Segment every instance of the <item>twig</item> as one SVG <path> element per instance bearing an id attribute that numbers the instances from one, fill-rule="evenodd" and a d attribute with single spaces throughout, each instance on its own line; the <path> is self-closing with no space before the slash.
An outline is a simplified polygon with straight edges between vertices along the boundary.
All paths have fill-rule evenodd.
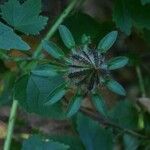
<path id="1" fill-rule="evenodd" d="M 98 113 L 97 115 L 96 113 L 89 110 L 83 107 L 80 108 L 80 112 L 81 112 L 86 115 L 93 119 L 93 120 L 97 121 L 101 124 L 103 125 L 112 127 L 120 130 L 132 135 L 137 137 L 140 138 L 146 139 L 150 139 L 150 137 L 148 137 L 132 130 L 124 128 L 116 124 L 111 122 L 107 119 L 102 116 L 101 117 Z"/>

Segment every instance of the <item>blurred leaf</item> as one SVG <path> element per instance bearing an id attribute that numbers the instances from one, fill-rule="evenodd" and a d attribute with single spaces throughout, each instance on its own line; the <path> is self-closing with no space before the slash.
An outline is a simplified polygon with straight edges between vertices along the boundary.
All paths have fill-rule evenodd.
<path id="1" fill-rule="evenodd" d="M 124 96 L 126 95 L 126 91 L 125 90 L 122 86 L 121 84 L 116 81 L 112 79 L 108 81 L 107 81 L 106 85 L 109 90 L 117 94 Z"/>
<path id="2" fill-rule="evenodd" d="M 119 101 L 114 107 L 111 111 L 109 117 L 110 115 L 110 117 L 114 123 L 121 126 L 125 128 L 134 129 L 136 130 L 138 127 L 138 113 L 136 109 L 133 105 L 132 102 L 131 102 L 127 100 L 121 100 L 123 101 Z"/>
<path id="3" fill-rule="evenodd" d="M 30 149 L 39 150 L 68 150 L 69 148 L 69 146 L 62 143 L 52 141 L 52 140 L 47 139 L 43 139 L 38 136 L 33 136 L 23 142 L 22 150 L 32 150 Z"/>
<path id="4" fill-rule="evenodd" d="M 134 24 L 137 28 L 143 28 L 150 29 L 150 13 L 147 12 L 150 12 L 150 5 L 144 5 L 146 6 L 141 5 L 141 4 L 140 0 L 125 0 L 127 1 L 129 10 Z"/>
<path id="5" fill-rule="evenodd" d="M 82 96 L 77 92 L 75 96 L 74 95 L 69 105 L 67 112 L 67 117 L 71 117 L 72 116 L 76 113 L 77 113 L 80 108 L 82 100 L 83 100 L 83 96 Z"/>
<path id="6" fill-rule="evenodd" d="M 124 56 L 121 56 L 113 58 L 108 61 L 108 68 L 109 70 L 113 70 L 121 68 L 125 66 L 128 62 L 128 58 Z"/>
<path id="7" fill-rule="evenodd" d="M 112 133 L 104 129 L 96 122 L 92 120 L 88 117 L 81 114 L 79 114 L 77 120 L 77 129 L 81 138 L 82 141 L 86 148 L 86 150 L 100 150 L 98 149 L 105 150 L 112 150 L 113 148 L 113 144 Z"/>
<path id="8" fill-rule="evenodd" d="M 101 39 L 98 45 L 98 49 L 99 49 L 101 53 L 106 53 L 112 46 L 116 40 L 117 38 L 118 32 L 117 31 L 113 31 L 109 33 L 108 33 L 105 37 Z"/>
<path id="9" fill-rule="evenodd" d="M 113 12 L 113 20 L 115 21 L 116 25 L 120 30 L 128 35 L 130 35 L 131 31 L 132 23 L 132 21 L 129 10 L 128 9 L 127 1 L 125 0 L 116 0 L 115 2 L 115 6 Z"/>
<path id="10" fill-rule="evenodd" d="M 63 51 L 54 43 L 51 41 L 44 41 L 42 42 L 43 48 L 45 51 L 46 51 L 52 56 L 57 59 L 61 59 L 64 55 Z"/>
<path id="11" fill-rule="evenodd" d="M 144 7 L 141 3 L 141 0 L 116 0 L 115 4 L 115 8 L 113 14 L 113 18 L 116 23 L 117 27 L 118 27 L 124 32 L 128 35 L 131 33 L 131 28 L 133 24 L 137 29 L 139 28 L 142 29 L 147 28 L 145 29 L 150 29 L 150 13 L 147 12 L 150 12 L 150 5 L 144 5 Z"/>
<path id="12" fill-rule="evenodd" d="M 60 25 L 59 27 L 59 31 L 61 38 L 65 45 L 68 49 L 71 49 L 75 47 L 75 42 L 73 37 L 71 33 L 67 27 L 63 25 Z"/>
<path id="13" fill-rule="evenodd" d="M 16 34 L 14 33 L 13 29 L 7 26 L 0 22 L 0 49 L 8 50 L 13 49 L 15 49 L 25 51 L 30 49 L 30 46 L 25 42 Z"/>
<path id="14" fill-rule="evenodd" d="M 29 34 L 33 34 L 33 35 L 37 34 L 44 28 L 47 23 L 48 18 L 47 17 L 39 16 L 39 15 L 41 11 L 41 0 L 29 0 L 25 1 L 22 5 L 18 0 L 9 0 L 9 1 L 4 3 L 4 5 L 1 5 L 1 13 L 2 17 L 5 21 L 16 29 L 24 33 Z"/>
<path id="15" fill-rule="evenodd" d="M 124 144 L 124 150 L 137 150 L 139 146 L 140 143 L 139 142 L 138 138 L 137 138 L 134 136 L 128 134 L 124 134 L 123 138 Z"/>
<path id="16" fill-rule="evenodd" d="M 31 113 L 33 113 L 32 112 L 40 115 L 44 117 L 47 117 L 57 119 L 64 119 L 65 117 L 65 112 L 63 112 L 62 107 L 63 106 L 59 103 L 52 105 L 54 106 L 48 106 L 44 104 L 47 102 L 47 99 L 46 99 L 50 92 L 60 84 L 64 81 L 63 80 L 62 77 L 58 76 L 46 78 L 44 77 L 33 75 L 25 75 L 18 79 L 18 80 L 15 85 L 14 96 L 19 102 L 20 105 L 27 111 Z"/>
<path id="17" fill-rule="evenodd" d="M 144 5 L 148 3 L 150 3 L 150 0 L 141 0 L 141 3 Z"/>
<path id="18" fill-rule="evenodd" d="M 106 117 L 107 115 L 107 110 L 108 112 L 107 107 L 105 101 L 101 95 L 100 94 L 96 94 L 92 96 L 92 101 L 97 110 L 101 113 Z"/>

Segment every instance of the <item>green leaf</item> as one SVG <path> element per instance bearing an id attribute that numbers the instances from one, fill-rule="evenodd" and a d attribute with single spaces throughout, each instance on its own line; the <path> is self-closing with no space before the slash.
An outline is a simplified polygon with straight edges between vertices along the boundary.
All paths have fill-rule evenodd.
<path id="1" fill-rule="evenodd" d="M 83 100 L 83 96 L 81 96 L 77 91 L 77 93 L 72 99 L 69 105 L 67 112 L 67 117 L 72 117 L 73 115 L 77 113 L 80 108 L 82 100 Z"/>
<path id="2" fill-rule="evenodd" d="M 42 139 L 41 137 L 37 136 L 33 136 L 23 142 L 22 150 L 32 150 L 30 149 L 39 150 L 68 150 L 69 148 L 69 146 L 62 143 L 51 141 L 53 140 L 47 139 Z"/>
<path id="3" fill-rule="evenodd" d="M 98 45 L 98 49 L 102 52 L 100 53 L 106 53 L 112 46 L 116 40 L 117 38 L 118 32 L 117 31 L 113 31 L 109 33 L 105 36 L 105 37 L 101 39 Z"/>
<path id="4" fill-rule="evenodd" d="M 113 20 L 115 21 L 116 25 L 120 30 L 128 35 L 130 35 L 132 26 L 132 20 L 129 9 L 127 5 L 128 2 L 125 0 L 116 0 L 115 2 L 115 6 L 113 12 Z"/>
<path id="5" fill-rule="evenodd" d="M 109 117 L 112 121 L 113 122 L 118 125 L 122 127 L 130 129 L 134 129 L 134 130 L 138 129 L 138 115 L 139 115 L 137 110 L 131 101 L 132 100 L 128 101 L 130 100 L 122 100 L 118 102 L 112 109 L 109 114 Z"/>
<path id="6" fill-rule="evenodd" d="M 91 37 L 92 44 L 94 41 L 94 44 L 98 43 L 100 38 L 101 38 L 107 33 L 115 28 L 113 22 L 111 21 L 100 22 L 98 19 L 98 21 L 94 18 L 87 14 L 80 12 L 76 13 L 74 13 L 65 19 L 63 23 L 65 25 L 70 29 L 77 44 L 77 45 L 81 44 L 81 38 L 83 35 L 84 34 Z"/>
<path id="7" fill-rule="evenodd" d="M 65 83 L 59 85 L 55 88 L 53 88 L 55 89 L 51 91 L 46 99 L 47 99 L 45 106 L 46 105 L 52 105 L 61 100 L 66 93 L 66 90 Z"/>
<path id="8" fill-rule="evenodd" d="M 61 143 L 65 143 L 63 144 L 68 145 L 70 146 L 69 150 L 85 150 L 84 146 L 83 146 L 82 142 L 79 137 L 80 136 L 74 135 L 69 135 L 71 134 L 67 135 L 67 134 L 60 135 L 56 134 L 58 135 L 51 134 L 53 135 L 50 135 L 50 137 L 53 141 L 57 141 Z"/>
<path id="9" fill-rule="evenodd" d="M 139 141 L 138 138 L 137 138 L 134 136 L 128 134 L 124 134 L 123 138 L 124 144 L 124 150 L 138 150 L 139 145 Z"/>
<path id="10" fill-rule="evenodd" d="M 150 5 L 143 5 L 145 6 L 141 5 L 141 4 L 140 0 L 125 0 L 127 1 L 129 10 L 133 21 L 132 22 L 134 23 L 135 27 L 142 29 L 147 28 L 145 29 L 150 29 L 150 13 L 146 13 L 149 12 L 150 12 Z"/>
<path id="11" fill-rule="evenodd" d="M 57 59 L 61 59 L 64 55 L 63 51 L 54 43 L 51 41 L 44 41 L 42 42 L 43 48 L 43 49 L 47 51 L 50 55 Z"/>
<path id="12" fill-rule="evenodd" d="M 106 117 L 107 115 L 107 110 L 108 112 L 107 107 L 105 101 L 101 95 L 99 94 L 94 94 L 92 97 L 92 101 L 97 110 L 101 113 Z"/>
<path id="13" fill-rule="evenodd" d="M 22 4 L 20 4 L 18 0 L 8 0 L 10 1 L 3 3 L 5 4 L 1 6 L 1 15 L 4 20 L 9 24 L 15 28 L 15 29 L 20 31 L 26 34 L 33 34 L 33 35 L 37 34 L 44 28 L 47 23 L 48 18 L 47 17 L 39 16 L 39 15 L 41 12 L 41 0 L 28 0 L 26 1 Z"/>
<path id="14" fill-rule="evenodd" d="M 109 70 L 113 70 L 121 68 L 125 66 L 128 62 L 128 58 L 124 56 L 118 56 L 120 57 L 116 57 L 109 60 L 107 64 L 108 64 L 108 68 Z"/>
<path id="15" fill-rule="evenodd" d="M 122 85 L 117 82 L 117 81 L 110 79 L 112 80 L 109 80 L 106 84 L 107 88 L 111 91 L 117 94 L 125 96 L 126 95 L 126 91 L 125 90 L 122 86 Z"/>
<path id="16" fill-rule="evenodd" d="M 75 42 L 73 37 L 71 33 L 67 27 L 63 25 L 60 25 L 59 28 L 59 32 L 62 40 L 67 48 L 71 49 L 75 47 Z"/>
<path id="17" fill-rule="evenodd" d="M 144 5 L 150 3 L 150 0 L 141 0 L 141 3 Z"/>
<path id="18" fill-rule="evenodd" d="M 34 75 L 40 76 L 47 77 L 58 75 L 58 74 L 57 70 L 58 72 L 57 68 L 56 68 L 52 65 L 47 64 L 45 65 L 41 65 L 39 66 L 35 69 L 31 71 Z"/>
<path id="19" fill-rule="evenodd" d="M 14 33 L 13 29 L 12 29 L 9 27 L 0 22 L 0 49 L 8 50 L 13 49 L 15 49 L 25 51 L 30 49 L 30 46 L 25 42 L 16 34 Z"/>
<path id="20" fill-rule="evenodd" d="M 31 113 L 35 113 L 40 115 L 44 117 L 52 118 L 57 119 L 64 119 L 65 117 L 65 113 L 63 110 L 61 103 L 54 104 L 53 106 L 48 106 L 44 104 L 47 102 L 47 98 L 50 92 L 54 89 L 59 85 L 63 83 L 64 81 L 62 77 L 57 75 L 58 76 L 46 77 L 37 76 L 32 74 L 29 76 L 30 75 L 25 75 L 19 78 L 15 84 L 14 94 L 14 98 L 19 101 L 19 104 L 27 111 Z"/>
<path id="21" fill-rule="evenodd" d="M 77 120 L 77 129 L 79 133 L 81 139 L 83 143 L 86 148 L 86 150 L 112 150 L 113 148 L 113 144 L 112 133 L 109 131 L 104 129 L 96 122 L 92 120 L 88 117 L 81 114 L 79 114 Z"/>

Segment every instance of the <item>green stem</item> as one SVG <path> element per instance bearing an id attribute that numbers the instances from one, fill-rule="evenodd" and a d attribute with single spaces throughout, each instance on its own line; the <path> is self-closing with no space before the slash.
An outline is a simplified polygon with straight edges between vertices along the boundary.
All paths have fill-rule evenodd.
<path id="1" fill-rule="evenodd" d="M 50 29 L 44 39 L 45 40 L 49 40 L 53 35 L 54 34 L 58 27 L 68 15 L 77 4 L 78 3 L 82 1 L 80 0 L 72 0 L 68 6 L 62 13 L 51 28 Z M 33 55 L 34 58 L 38 57 L 40 54 L 42 50 L 42 43 L 41 41 Z"/>
<path id="2" fill-rule="evenodd" d="M 140 67 L 138 66 L 136 66 L 136 70 L 139 82 L 140 89 L 142 96 L 142 97 L 146 97 L 146 92 L 144 84 L 143 78 Z"/>
<path id="3" fill-rule="evenodd" d="M 136 66 L 136 72 L 138 77 L 139 85 L 142 97 L 146 97 L 146 92 L 145 88 L 142 74 L 141 69 L 139 66 Z M 144 122 L 144 115 L 142 110 L 140 107 L 139 112 L 139 120 L 138 121 L 139 127 L 141 130 L 144 129 L 144 125 L 145 127 Z"/>
<path id="4" fill-rule="evenodd" d="M 13 100 L 12 108 L 11 109 L 9 121 L 7 130 L 7 134 L 4 145 L 4 150 L 10 150 L 11 141 L 13 134 L 14 126 L 16 115 L 17 110 L 18 102 L 17 100 Z"/>

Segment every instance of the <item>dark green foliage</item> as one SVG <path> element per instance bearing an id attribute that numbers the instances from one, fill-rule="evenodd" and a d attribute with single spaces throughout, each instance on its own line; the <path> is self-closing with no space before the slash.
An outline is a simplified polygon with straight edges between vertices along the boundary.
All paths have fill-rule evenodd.
<path id="1" fill-rule="evenodd" d="M 50 139 L 53 139 L 53 141 L 58 141 L 56 142 L 64 143 L 64 144 L 69 146 L 69 150 L 85 150 L 84 146 L 83 146 L 82 142 L 79 137 L 80 136 L 74 135 L 54 135 L 50 136 Z"/>
<path id="2" fill-rule="evenodd" d="M 134 26 L 137 28 L 142 28 L 150 29 L 150 14 L 148 13 L 146 13 L 150 11 L 150 5 L 143 5 L 145 6 L 141 5 L 144 4 L 148 3 L 148 1 L 140 0 L 116 0 L 115 5 L 115 6 L 113 14 L 113 18 L 116 23 L 117 27 L 118 27 L 124 32 L 128 35 L 131 33 L 131 27 Z M 142 4 L 140 3 L 142 2 Z"/>
<path id="3" fill-rule="evenodd" d="M 22 150 L 28 150 L 32 149 L 39 150 L 68 150 L 69 146 L 62 144 L 64 143 L 55 142 L 49 139 L 43 139 L 38 136 L 34 136 L 30 137 L 27 141 L 26 139 L 23 143 Z"/>
<path id="4" fill-rule="evenodd" d="M 52 106 L 45 105 L 46 101 L 47 103 L 47 98 L 50 92 L 53 91 L 54 87 L 58 87 L 56 86 L 62 83 L 63 79 L 59 76 L 48 78 L 43 77 L 34 75 L 24 75 L 16 82 L 15 87 L 14 95 L 15 99 L 17 99 L 22 107 L 26 109 L 28 112 L 33 113 L 31 112 L 36 113 L 42 116 L 47 117 L 58 119 L 63 119 L 65 116 L 62 110 L 62 107 L 60 103 L 56 104 Z"/>
<path id="5" fill-rule="evenodd" d="M 110 131 L 104 129 L 96 122 L 92 120 L 88 117 L 81 114 L 78 115 L 77 124 L 77 129 L 81 138 L 81 139 L 83 143 L 86 148 L 86 150 L 100 150 L 98 149 L 105 150 L 112 150 L 113 148 L 112 135 Z"/>
<path id="6" fill-rule="evenodd" d="M 55 13 L 49 16 L 51 19 L 47 29 L 40 35 L 35 37 L 47 24 L 48 18 L 43 16 L 42 9 L 45 9 L 44 1 L 38 0 L 8 0 L 1 4 L 0 41 L 0 57 L 1 61 L 0 84 L 0 108 L 4 105 L 10 104 L 13 99 L 19 101 L 19 106 L 27 112 L 36 114 L 47 119 L 62 120 L 66 120 L 67 126 L 59 127 L 63 131 L 67 129 L 68 133 L 64 132 L 63 136 L 60 133 L 47 135 L 43 135 L 39 129 L 35 129 L 37 134 L 42 134 L 43 136 L 36 135 L 24 140 L 22 146 L 22 150 L 97 150 L 112 150 L 118 148 L 126 150 L 136 150 L 141 149 L 146 150 L 150 149 L 149 141 L 150 129 L 149 100 L 149 68 L 148 64 L 149 58 L 150 24 L 150 0 L 114 0 L 106 10 L 111 8 L 109 14 L 104 15 L 101 11 L 98 13 L 101 20 L 91 17 L 95 15 L 94 8 L 88 14 L 82 13 L 87 11 L 84 6 L 79 12 L 71 10 L 80 2 L 75 0 L 70 1 L 69 8 L 66 5 L 66 10 L 56 20 L 56 22 L 52 20 Z M 14 133 L 15 142 L 12 142 L 12 149 L 20 149 L 21 140 L 22 134 Z M 143 108 L 138 102 L 139 95 L 144 95 L 148 101 Z M 34 35 L 33 39 L 30 43 L 31 47 L 20 37 L 24 37 L 23 33 L 26 34 L 25 39 L 30 40 L 27 36 Z M 131 88 L 137 84 L 139 79 L 140 88 L 146 90 L 138 91 L 136 86 L 132 94 Z M 130 93 L 126 95 L 126 90 L 118 81 L 123 82 Z M 141 67 L 142 74 L 137 71 L 137 78 L 134 70 Z M 122 100 L 114 104 L 114 99 L 122 98 Z M 128 68 L 123 70 L 118 71 L 129 63 Z M 126 101 L 122 97 L 128 95 L 129 97 Z M 16 131 L 18 127 L 23 125 L 17 122 Z M 114 93 L 112 98 L 108 90 Z M 14 121 L 15 115 L 9 121 Z M 64 1 L 58 2 L 60 6 Z M 59 35 L 53 33 L 57 30 Z M 130 95 L 135 99 L 130 100 Z M 118 29 L 124 33 L 118 33 Z M 21 51 L 18 53 L 12 49 Z M 95 2 L 96 4 L 104 2 Z M 0 121 L 0 130 L 1 128 L 1 119 Z M 26 51 L 30 49 L 34 51 Z M 8 132 L 10 134 L 9 125 Z M 115 97 L 115 94 L 119 95 Z"/>
<path id="7" fill-rule="evenodd" d="M 112 110 L 110 114 L 111 119 L 115 122 L 113 123 L 115 123 L 123 127 L 131 129 L 138 129 L 138 113 L 132 102 L 128 100 L 123 100 L 119 102 L 118 102 L 114 108 Z"/>
<path id="8" fill-rule="evenodd" d="M 125 150 L 132 150 L 130 149 L 134 150 L 137 150 L 139 146 L 139 139 L 131 135 L 127 134 L 126 133 L 123 137 L 124 147 Z"/>

